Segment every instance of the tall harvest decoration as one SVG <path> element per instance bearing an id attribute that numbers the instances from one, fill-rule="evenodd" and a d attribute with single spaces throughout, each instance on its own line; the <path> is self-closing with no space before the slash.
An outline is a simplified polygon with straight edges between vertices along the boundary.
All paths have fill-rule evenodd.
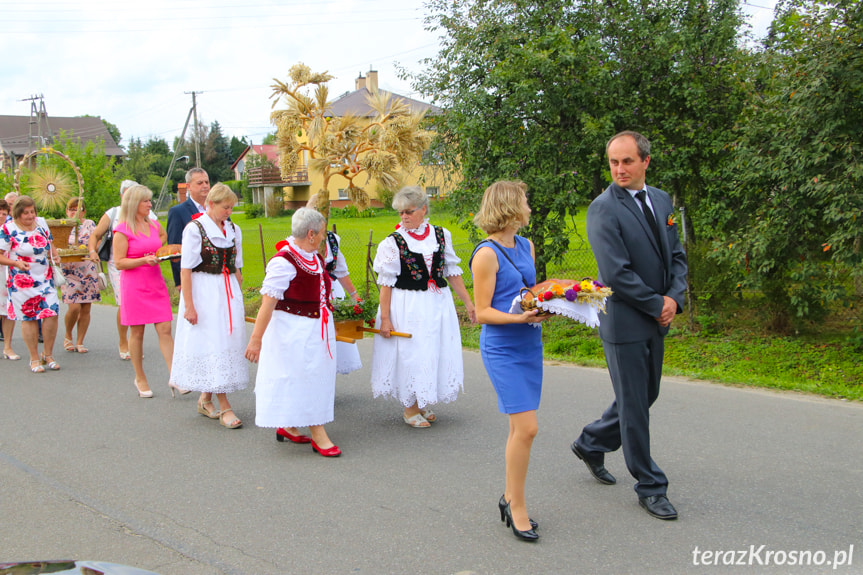
<path id="1" fill-rule="evenodd" d="M 309 67 L 299 62 L 290 69 L 288 82 L 284 82 L 274 79 L 271 121 L 277 128 L 277 143 L 280 157 L 279 166 L 283 178 L 287 178 L 301 163 L 301 154 L 307 153 L 309 169 L 323 175 L 323 186 L 310 203 L 328 218 L 329 212 L 329 185 L 332 177 L 342 177 L 348 182 L 346 188 L 349 200 L 361 210 L 369 206 L 370 198 L 364 187 L 372 180 L 376 180 L 384 187 L 395 190 L 401 183 L 400 171 L 409 170 L 419 161 L 431 138 L 430 134 L 422 128 L 424 113 L 411 113 L 409 106 L 401 99 L 382 91 L 372 91 L 368 97 L 368 104 L 375 114 L 370 117 L 351 115 L 333 117 L 329 111 L 327 82 L 334 77 L 326 73 L 312 73 Z M 275 109 L 281 100 L 285 105 L 284 109 Z M 314 85 L 314 96 L 306 93 Z"/>

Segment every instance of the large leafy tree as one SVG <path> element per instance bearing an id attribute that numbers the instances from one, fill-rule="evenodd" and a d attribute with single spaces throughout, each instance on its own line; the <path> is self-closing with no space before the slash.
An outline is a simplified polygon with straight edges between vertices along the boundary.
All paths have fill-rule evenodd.
<path id="1" fill-rule="evenodd" d="M 760 74 L 752 86 L 751 98 L 736 132 L 734 160 L 725 176 L 729 193 L 716 199 L 715 224 L 722 240 L 716 242 L 715 256 L 734 266 L 735 276 L 729 279 L 764 292 L 777 329 L 789 329 L 793 317 L 818 317 L 830 301 L 842 296 L 848 274 L 861 278 L 861 217 L 863 213 L 863 164 L 860 157 L 863 139 L 863 5 L 856 1 L 786 0 L 782 2 L 760 61 Z"/>
<path id="2" fill-rule="evenodd" d="M 466 213 L 474 210 L 484 189 L 497 179 L 520 179 L 528 183 L 533 214 L 529 234 L 535 242 L 539 275 L 544 278 L 544 265 L 567 250 L 566 215 L 590 198 L 591 182 L 583 161 L 599 144 L 607 129 L 593 130 L 596 95 L 589 82 L 578 81 L 590 77 L 599 65 L 599 45 L 595 42 L 596 24 L 569 9 L 569 3 L 556 0 L 541 3 L 434 0 L 426 5 L 432 10 L 427 22 L 430 29 L 442 33 L 441 50 L 437 58 L 426 60 L 426 71 L 413 79 L 418 89 L 446 111 L 435 120 L 438 135 L 437 150 L 463 180 L 453 197 Z"/>
<path id="3" fill-rule="evenodd" d="M 627 128 L 642 131 L 655 143 L 652 184 L 667 187 L 682 202 L 696 202 L 705 181 L 717 170 L 728 134 L 742 99 L 734 75 L 739 55 L 736 42 L 740 20 L 737 0 L 662 0 L 655 2 L 549 0 L 545 2 L 477 0 L 431 0 L 427 27 L 442 34 L 442 49 L 436 58 L 426 60 L 426 71 L 413 78 L 418 89 L 446 111 L 437 120 L 439 152 L 463 180 L 455 197 L 465 213 L 472 211 L 485 187 L 496 179 L 521 179 L 530 185 L 533 215 L 528 233 L 536 245 L 539 277 L 544 277 L 545 265 L 567 251 L 566 216 L 598 194 L 609 182 L 604 153 L 605 142 L 613 133 Z"/>

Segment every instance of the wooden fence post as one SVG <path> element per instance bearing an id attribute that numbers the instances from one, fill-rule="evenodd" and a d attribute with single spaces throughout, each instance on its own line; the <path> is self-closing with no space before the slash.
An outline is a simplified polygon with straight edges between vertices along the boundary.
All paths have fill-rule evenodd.
<path id="1" fill-rule="evenodd" d="M 370 281 L 377 287 L 376 281 L 372 281 L 373 276 L 374 278 L 373 262 L 371 251 L 373 245 L 373 236 L 374 230 L 370 230 L 369 242 L 367 246 L 366 271 L 366 280 L 365 293 L 367 297 L 370 291 Z"/>
<path id="2" fill-rule="evenodd" d="M 264 265 L 266 268 L 267 259 L 265 251 L 264 241 L 263 238 L 262 226 L 260 223 L 258 226 L 259 230 L 260 246 L 261 244 L 262 256 Z"/>

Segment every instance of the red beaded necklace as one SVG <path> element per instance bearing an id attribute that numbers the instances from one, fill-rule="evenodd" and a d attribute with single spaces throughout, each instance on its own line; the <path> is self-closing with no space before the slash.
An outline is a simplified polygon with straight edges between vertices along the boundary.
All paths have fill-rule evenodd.
<path id="1" fill-rule="evenodd" d="M 410 230 L 406 230 L 407 234 L 416 240 L 421 241 L 425 239 L 430 233 L 431 226 L 430 224 L 426 226 L 425 232 L 418 234 Z"/>
<path id="2" fill-rule="evenodd" d="M 287 247 L 292 254 L 296 257 L 299 263 L 301 263 L 308 272 L 313 273 L 317 273 L 319 270 L 319 260 L 316 255 L 312 257 L 311 260 L 307 259 L 297 251 L 289 243 Z"/>

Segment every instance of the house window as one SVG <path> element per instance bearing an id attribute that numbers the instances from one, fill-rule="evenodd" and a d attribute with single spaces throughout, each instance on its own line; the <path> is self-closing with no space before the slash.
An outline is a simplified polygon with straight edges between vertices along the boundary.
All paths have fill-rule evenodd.
<path id="1" fill-rule="evenodd" d="M 341 200 L 347 200 L 349 199 L 348 194 L 346 189 L 342 188 L 338 189 L 338 199 Z"/>
<path id="2" fill-rule="evenodd" d="M 437 197 L 439 193 L 439 187 L 428 187 L 427 186 L 426 191 L 428 197 Z"/>

